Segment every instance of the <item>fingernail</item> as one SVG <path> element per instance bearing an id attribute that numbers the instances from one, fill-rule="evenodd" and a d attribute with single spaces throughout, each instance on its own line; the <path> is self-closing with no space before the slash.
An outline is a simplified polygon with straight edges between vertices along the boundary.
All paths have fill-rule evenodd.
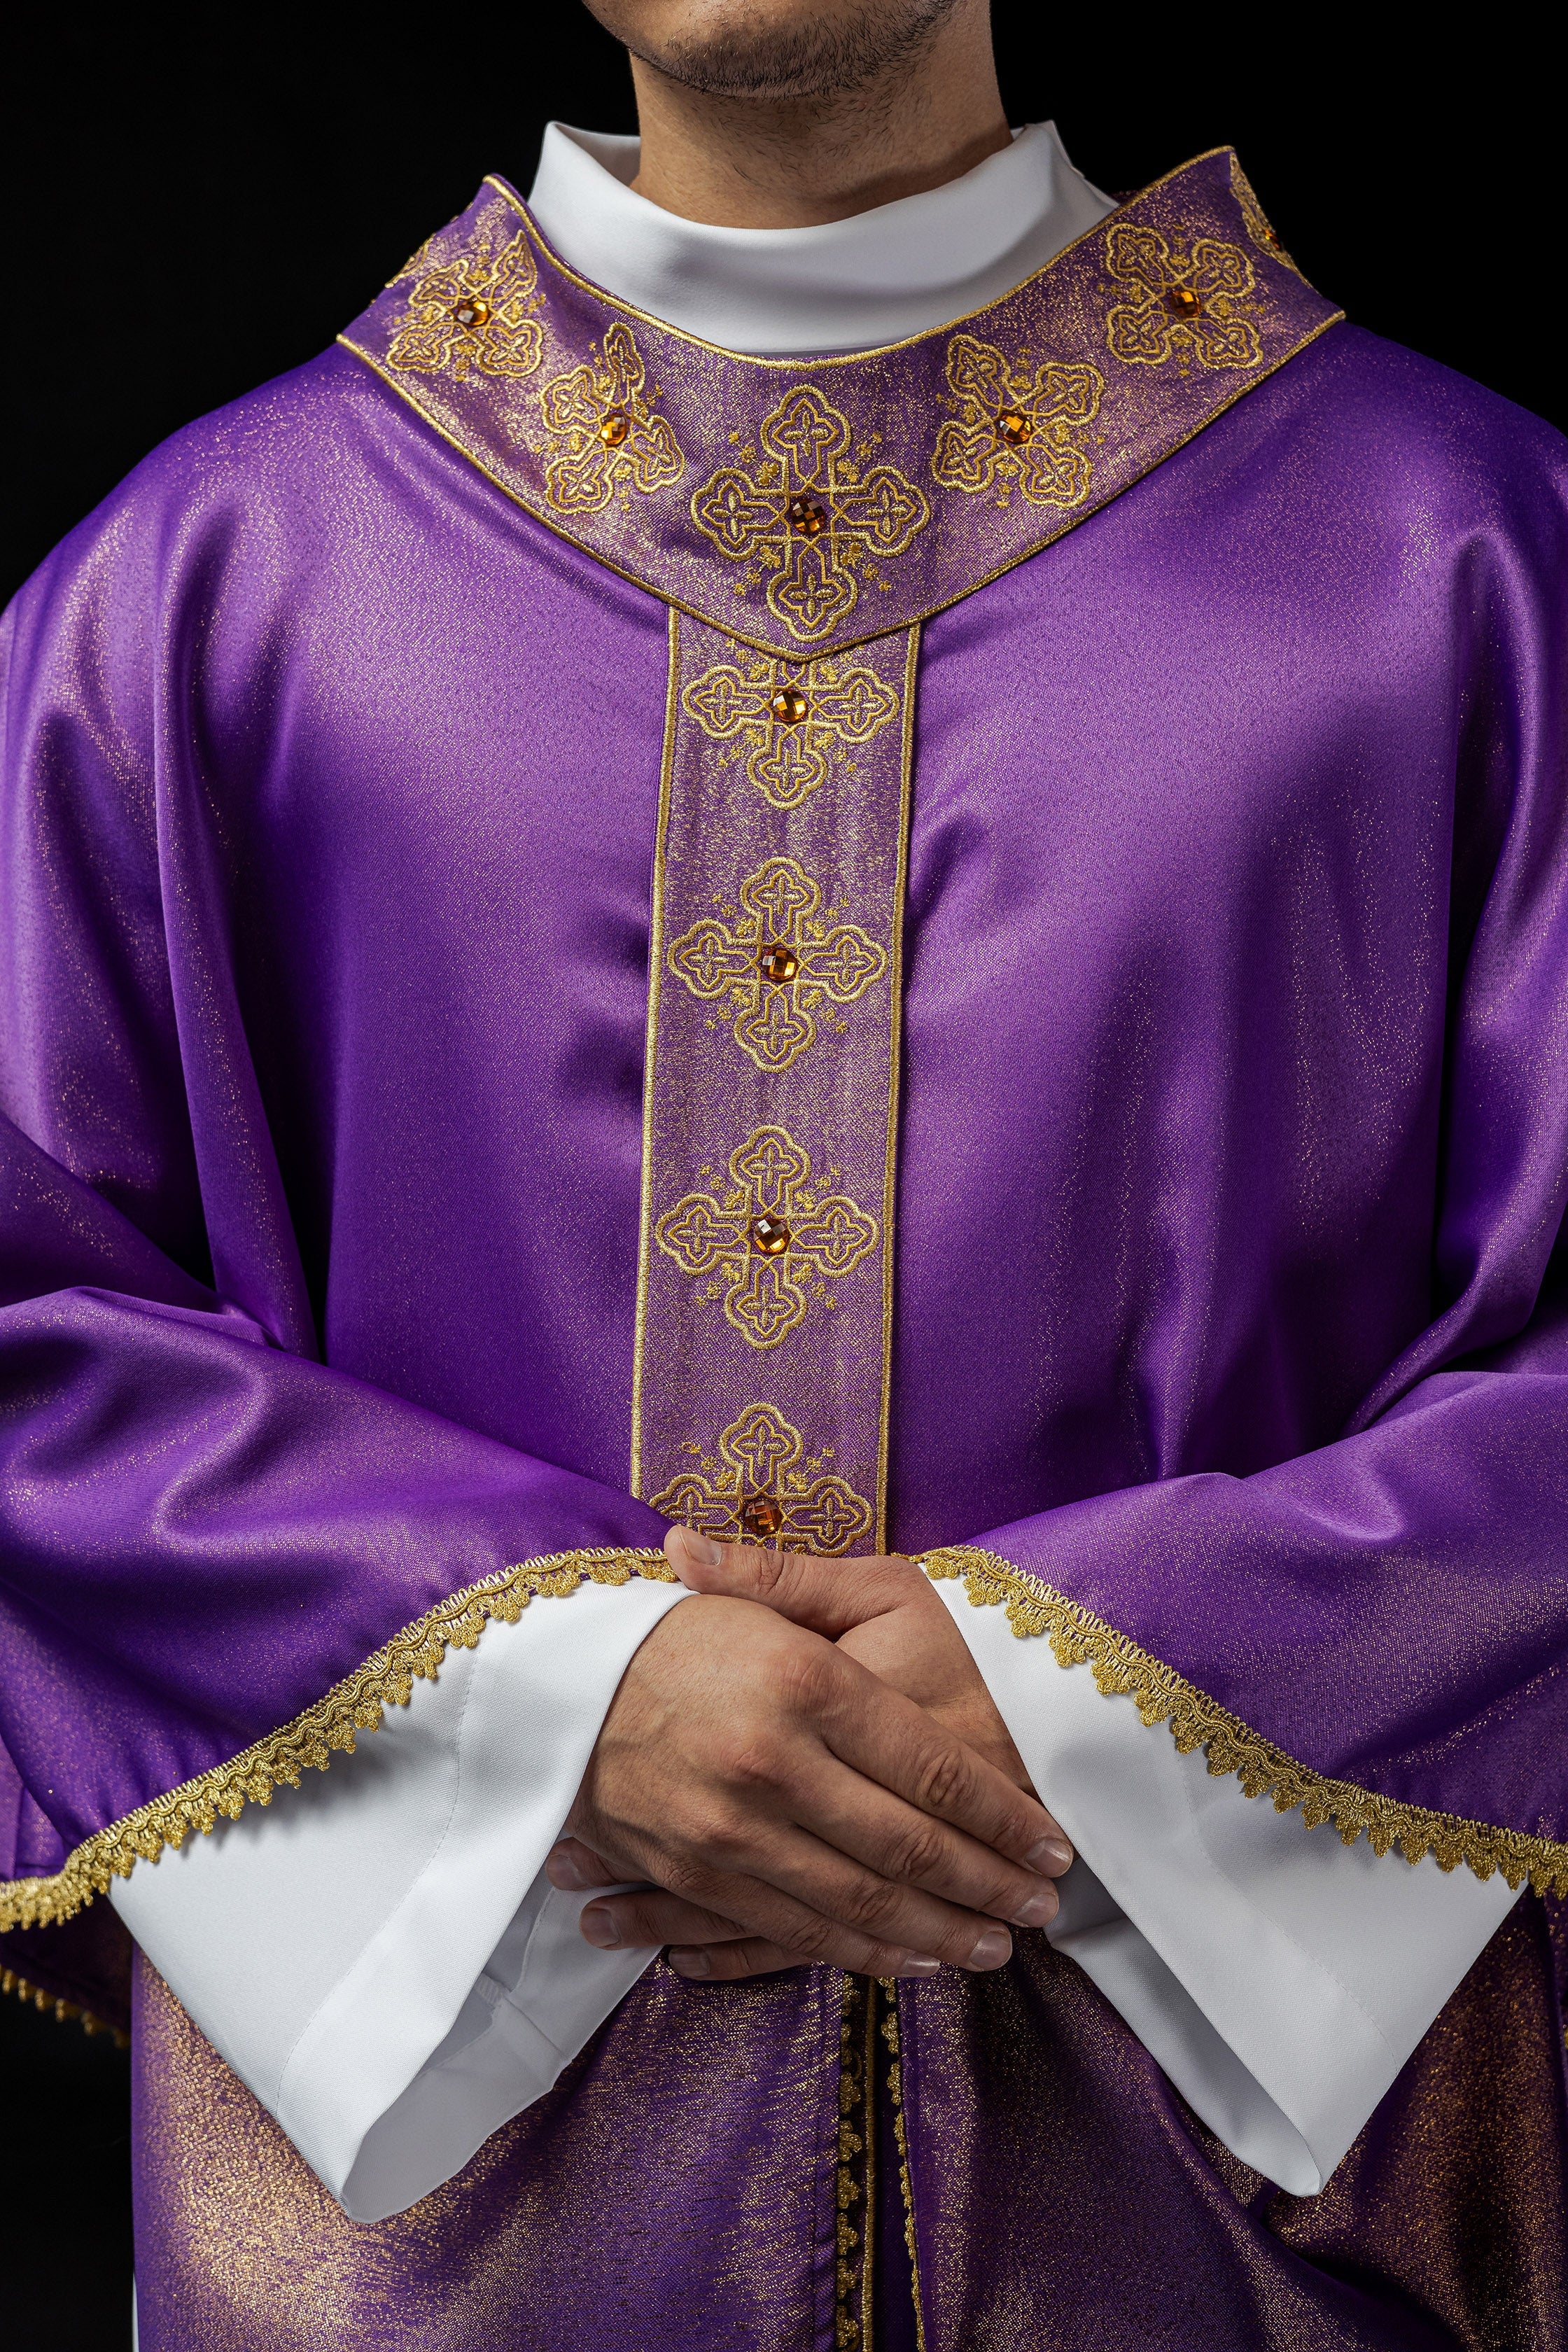
<path id="1" fill-rule="evenodd" d="M 1031 1928 L 1045 1926 L 1055 1916 L 1059 1907 L 1059 1901 L 1053 1887 L 1047 1887 L 1030 1896 L 1010 1916 L 1015 1925 Z"/>
<path id="2" fill-rule="evenodd" d="M 580 1890 L 592 1883 L 585 1875 L 568 1847 L 559 1846 L 552 1850 L 547 1861 L 547 1874 L 552 1885 L 563 1890 Z"/>
<path id="3" fill-rule="evenodd" d="M 1025 1859 L 1027 1866 L 1042 1874 L 1058 1874 L 1070 1866 L 1074 1858 L 1072 1847 L 1058 1837 L 1046 1837 L 1031 1848 Z"/>
<path id="4" fill-rule="evenodd" d="M 972 1948 L 967 1964 L 972 1969 L 983 1970 L 999 1966 L 1009 1958 L 1013 1942 L 1005 1928 L 995 1927 L 984 1930 Z"/>
<path id="5" fill-rule="evenodd" d="M 580 1928 L 584 1938 L 595 1948 L 605 1950 L 618 1948 L 621 1942 L 612 1913 L 603 1905 L 588 1905 L 580 1916 Z"/>
<path id="6" fill-rule="evenodd" d="M 921 1956 L 907 1956 L 894 1971 L 897 1977 L 914 1976 L 929 1976 L 939 1971 L 941 1964 L 936 1958 Z"/>
<path id="7" fill-rule="evenodd" d="M 682 1529 L 686 1548 L 694 1564 L 710 1568 L 719 1566 L 723 1557 L 721 1548 L 717 1542 L 688 1526 Z"/>
<path id="8" fill-rule="evenodd" d="M 711 1961 L 707 1952 L 700 1948 L 672 1948 L 668 1954 L 669 1966 L 678 1973 L 685 1977 L 702 1979 L 711 1975 Z"/>

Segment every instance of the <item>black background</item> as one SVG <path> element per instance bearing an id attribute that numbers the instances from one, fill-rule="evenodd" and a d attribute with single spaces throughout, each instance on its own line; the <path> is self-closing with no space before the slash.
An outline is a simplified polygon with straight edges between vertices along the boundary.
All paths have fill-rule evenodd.
<path id="1" fill-rule="evenodd" d="M 426 11 L 417 21 L 328 5 L 307 14 L 152 11 L 89 17 L 37 10 L 12 40 L 5 130 L 5 351 L 11 401 L 0 597 L 155 443 L 183 423 L 310 356 L 358 311 L 429 231 L 464 206 L 486 171 L 500 170 L 525 192 L 549 116 L 610 130 L 635 128 L 624 57 L 572 0 L 514 9 Z M 1079 168 L 1112 194 L 1135 188 L 1210 145 L 1235 142 L 1275 226 L 1309 276 L 1363 324 L 1429 353 L 1560 424 L 1568 423 L 1557 241 L 1546 184 L 1552 60 L 1526 56 L 1503 24 L 1446 47 L 1437 14 L 1208 12 L 1154 18 L 1002 1 L 996 11 L 1005 95 L 1014 121 L 1054 115 Z M 129 2340 L 128 2062 L 109 2045 L 0 2000 L 0 2264 L 7 2352 L 120 2352 Z"/>

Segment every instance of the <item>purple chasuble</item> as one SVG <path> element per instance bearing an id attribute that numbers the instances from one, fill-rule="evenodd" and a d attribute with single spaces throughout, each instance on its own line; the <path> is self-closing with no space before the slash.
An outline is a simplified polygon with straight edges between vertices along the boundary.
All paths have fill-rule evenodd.
<path id="1" fill-rule="evenodd" d="M 321 1765 L 489 1621 L 661 1569 L 668 1517 L 847 1556 L 892 1543 L 1007 1612 L 1046 1676 L 1075 1659 L 1255 1795 L 1399 1854 L 1568 1891 L 1568 1349 L 1560 1236 L 1568 1170 L 1568 863 L 1564 856 L 1562 442 L 1501 401 L 1349 325 L 1300 279 L 1226 149 L 1147 189 L 987 311 L 885 351 L 810 362 L 740 358 L 660 326 L 565 269 L 500 182 L 421 250 L 331 352 L 176 436 L 63 544 L 7 614 L 0 1079 L 7 1211 L 0 1248 L 0 1923 L 28 1980 L 80 1989 L 96 1962 L 76 1937 L 114 1874 Z M 921 2348 L 1563 2346 L 1563 2032 L 1545 1908 L 1532 1897 L 1492 1943 L 1321 2199 L 1286 2199 L 1219 2149 L 1081 1973 L 1026 1934 L 1009 1969 L 884 1993 L 817 1970 L 709 1989 L 653 1970 L 558 2084 L 432 2199 L 374 2230 L 349 2224 L 148 1970 L 138 1990 L 139 2270 L 146 2352 L 405 2341 L 430 2347 Z M 889 2237 L 909 2229 L 920 2309 L 879 2309 Z"/>

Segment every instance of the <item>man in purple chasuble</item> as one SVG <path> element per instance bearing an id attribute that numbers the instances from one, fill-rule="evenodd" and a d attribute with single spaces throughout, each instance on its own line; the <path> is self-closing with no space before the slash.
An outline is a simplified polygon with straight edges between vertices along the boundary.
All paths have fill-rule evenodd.
<path id="1" fill-rule="evenodd" d="M 0 1043 L 7 1202 L 0 1328 L 0 1965 L 109 2015 L 132 1933 L 139 2305 L 142 2352 L 1560 2352 L 1568 2343 L 1563 2044 L 1553 1905 L 1568 1889 L 1567 876 L 1560 439 L 1501 400 L 1358 329 L 1300 277 L 1228 148 L 1114 203 L 1076 173 L 1048 125 L 1005 127 L 981 0 L 594 0 L 634 53 L 643 143 L 552 127 L 530 200 L 490 178 L 319 359 L 175 436 L 68 539 L 7 614 Z"/>

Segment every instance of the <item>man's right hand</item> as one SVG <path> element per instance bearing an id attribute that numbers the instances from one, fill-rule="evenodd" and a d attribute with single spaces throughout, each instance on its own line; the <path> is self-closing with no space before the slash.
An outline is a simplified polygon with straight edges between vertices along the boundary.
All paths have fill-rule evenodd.
<path id="1" fill-rule="evenodd" d="M 942 1961 L 977 1970 L 1000 1967 L 1012 1949 L 1005 1922 L 1042 1925 L 1057 1909 L 1047 1848 L 1059 1852 L 1059 1831 L 1035 1799 L 833 1643 L 751 1601 L 700 1594 L 669 1612 L 636 1653 L 607 1715 L 566 1829 L 627 1881 L 650 1880 L 648 1934 L 638 1933 L 635 1895 L 615 1899 L 619 1944 L 668 1943 L 668 1895 L 681 1899 L 683 1944 L 736 1935 L 768 1951 L 878 1976 L 929 1972 Z"/>

